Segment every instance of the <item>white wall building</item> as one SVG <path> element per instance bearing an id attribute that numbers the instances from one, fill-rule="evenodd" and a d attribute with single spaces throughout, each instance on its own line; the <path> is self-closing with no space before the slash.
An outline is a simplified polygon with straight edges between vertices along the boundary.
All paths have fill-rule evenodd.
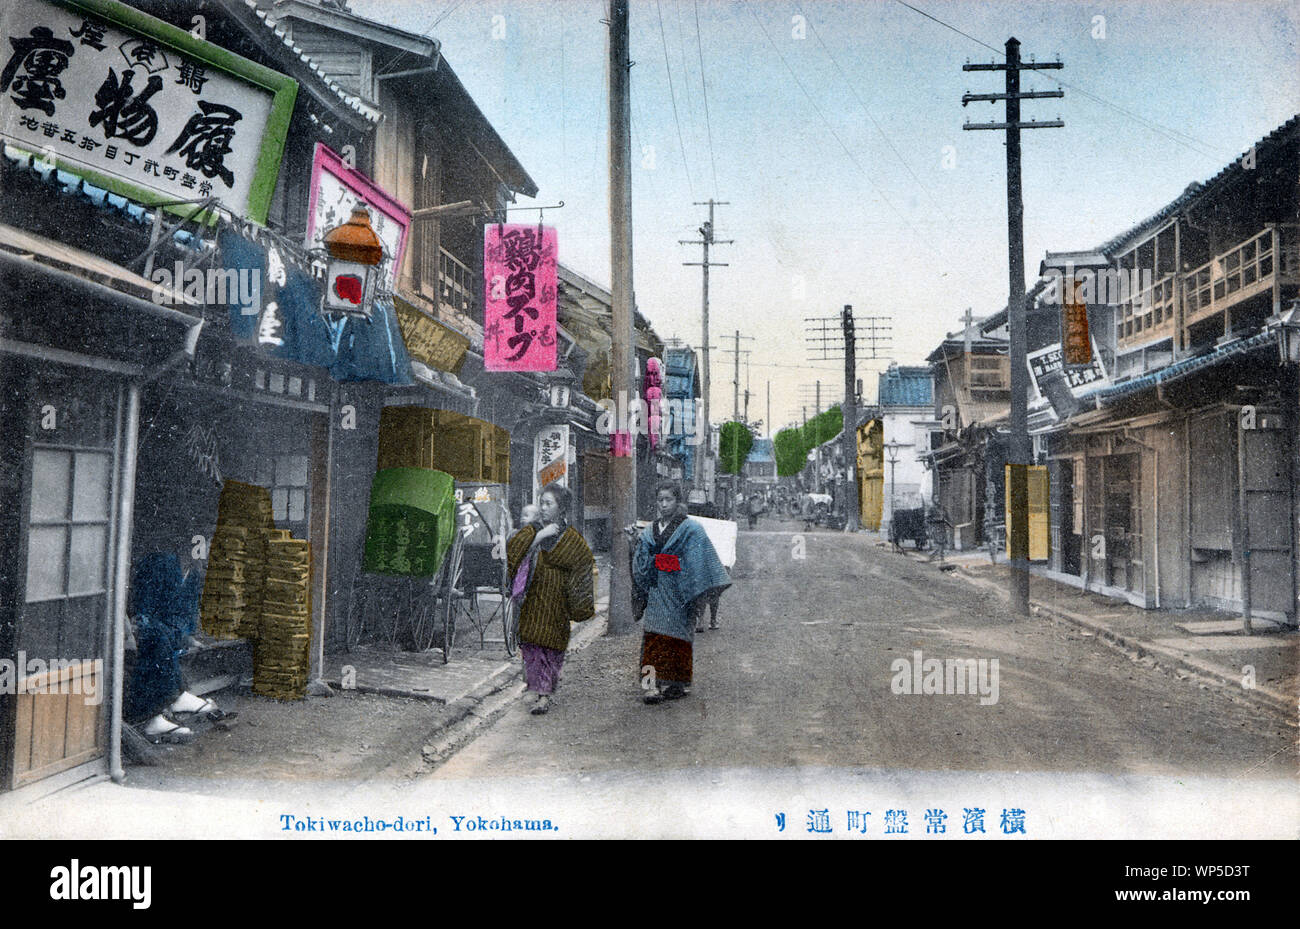
<path id="1" fill-rule="evenodd" d="M 934 416 L 933 385 L 931 372 L 928 366 L 899 366 L 895 364 L 879 376 L 879 403 L 883 428 L 884 457 L 883 470 L 882 533 L 888 534 L 893 520 L 893 511 L 928 506 L 932 498 L 932 472 L 924 465 L 924 457 L 931 447 L 931 434 L 940 427 Z"/>

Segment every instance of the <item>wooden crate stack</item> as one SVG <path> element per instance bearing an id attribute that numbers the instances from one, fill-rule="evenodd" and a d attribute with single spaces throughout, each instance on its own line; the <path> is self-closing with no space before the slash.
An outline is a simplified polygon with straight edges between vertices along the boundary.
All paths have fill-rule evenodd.
<path id="1" fill-rule="evenodd" d="M 200 608 L 201 627 L 206 634 L 218 639 L 234 639 L 240 636 L 239 628 L 244 624 L 246 611 L 244 552 L 248 530 L 242 527 L 220 527 L 214 535 L 209 554 L 209 566 L 205 576 Z"/>
<path id="2" fill-rule="evenodd" d="M 266 543 L 265 583 L 262 604 L 260 636 L 255 656 L 253 689 L 255 693 L 283 700 L 300 699 L 304 696 L 309 674 L 309 651 L 311 620 L 310 595 L 310 546 L 308 541 L 292 538 L 287 530 L 272 530 Z"/>
<path id="3" fill-rule="evenodd" d="M 264 582 L 267 533 L 274 530 L 270 493 L 265 488 L 226 480 L 218 505 L 217 527 L 209 550 L 209 560 L 200 607 L 200 615 L 203 631 L 217 639 L 244 638 L 254 640 L 258 637 Z"/>

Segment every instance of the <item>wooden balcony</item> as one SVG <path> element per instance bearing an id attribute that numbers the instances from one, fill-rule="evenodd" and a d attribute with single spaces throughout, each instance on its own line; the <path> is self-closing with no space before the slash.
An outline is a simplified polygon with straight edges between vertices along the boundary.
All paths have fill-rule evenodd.
<path id="1" fill-rule="evenodd" d="M 439 306 L 449 311 L 473 318 L 474 298 L 475 291 L 473 273 L 469 268 L 444 249 L 440 249 L 439 262 L 439 284 L 438 288 Z"/>
<path id="2" fill-rule="evenodd" d="M 1300 283 L 1300 226 L 1271 224 L 1261 231 L 1184 276 L 1184 326 L 1189 326 L 1214 316 L 1278 285 L 1292 285 Z"/>
<path id="3" fill-rule="evenodd" d="M 1116 307 L 1117 341 L 1121 349 L 1146 343 L 1173 336 L 1176 326 L 1175 315 L 1175 274 L 1170 273 L 1139 293 L 1132 295 L 1130 300 Z"/>

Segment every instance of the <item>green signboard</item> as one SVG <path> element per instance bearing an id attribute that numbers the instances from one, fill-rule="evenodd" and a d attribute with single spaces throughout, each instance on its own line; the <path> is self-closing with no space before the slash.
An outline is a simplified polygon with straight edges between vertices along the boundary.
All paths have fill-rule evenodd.
<path id="1" fill-rule="evenodd" d="M 175 203 L 214 197 L 225 210 L 263 224 L 267 217 L 297 91 L 296 81 L 216 46 L 188 32 L 112 0 L 4 0 L 0 16 L 0 137 L 44 161 L 85 177 L 89 182 L 147 205 L 167 205 L 176 212 L 193 211 Z"/>

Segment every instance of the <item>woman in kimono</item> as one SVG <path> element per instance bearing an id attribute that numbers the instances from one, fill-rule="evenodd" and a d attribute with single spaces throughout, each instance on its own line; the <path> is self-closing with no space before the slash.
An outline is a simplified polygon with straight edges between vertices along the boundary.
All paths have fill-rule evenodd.
<path id="1" fill-rule="evenodd" d="M 640 533 L 633 561 L 634 584 L 645 597 L 646 607 L 642 617 L 644 634 L 641 661 L 643 686 L 649 686 L 643 702 L 653 704 L 686 696 L 693 677 L 693 639 L 697 622 L 710 594 L 717 594 L 730 585 L 730 578 L 702 526 L 685 514 L 680 487 L 672 482 L 661 482 L 656 489 L 657 518 Z"/>
<path id="2" fill-rule="evenodd" d="M 530 524 L 522 526 L 507 542 L 508 575 L 514 579 L 512 595 L 519 607 L 519 638 L 527 688 L 536 695 L 530 712 L 536 716 L 548 712 L 560 675 L 570 634 L 570 622 L 584 621 L 594 615 L 594 558 L 582 535 L 568 523 L 572 496 L 568 490 L 553 483 L 544 489 L 538 502 L 542 526 Z"/>

